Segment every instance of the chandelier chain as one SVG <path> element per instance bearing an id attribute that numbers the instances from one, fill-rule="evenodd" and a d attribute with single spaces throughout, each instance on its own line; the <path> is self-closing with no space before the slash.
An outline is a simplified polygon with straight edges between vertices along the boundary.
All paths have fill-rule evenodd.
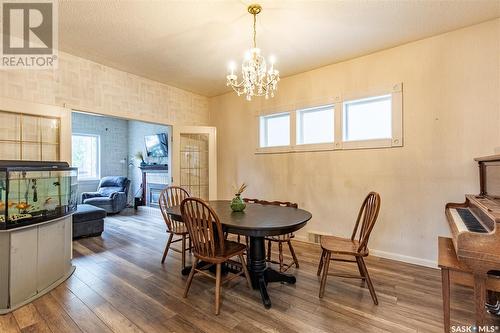
<path id="1" fill-rule="evenodd" d="M 253 44 L 254 48 L 258 47 L 256 45 L 256 15 L 258 14 L 254 13 L 253 16 Z"/>

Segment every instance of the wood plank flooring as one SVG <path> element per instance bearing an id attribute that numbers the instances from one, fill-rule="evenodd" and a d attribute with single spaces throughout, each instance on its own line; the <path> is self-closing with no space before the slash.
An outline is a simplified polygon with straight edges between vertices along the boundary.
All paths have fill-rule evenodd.
<path id="1" fill-rule="evenodd" d="M 443 332 L 440 274 L 437 270 L 374 257 L 368 257 L 367 265 L 375 285 L 380 305 L 373 305 L 368 289 L 362 288 L 360 281 L 329 277 L 324 298 L 318 299 L 319 281 L 316 272 L 319 256 L 319 246 L 294 241 L 301 268 L 289 270 L 297 276 L 297 285 L 270 284 L 269 291 L 273 304 L 272 309 L 267 310 L 262 306 L 258 292 L 247 288 L 244 279 L 237 279 L 222 288 L 222 303 L 220 316 L 213 315 L 214 281 L 206 277 L 195 276 L 188 298 L 182 298 L 186 278 L 180 275 L 181 263 L 179 254 L 171 251 L 164 265 L 160 262 L 167 236 L 158 210 L 143 208 L 135 215 L 117 215 L 106 218 L 105 231 L 101 237 L 74 240 L 74 264 L 77 268 L 73 276 L 53 291 L 33 302 L 9 314 L 0 316 L 0 332 L 86 332 L 90 333 L 165 332 L 428 332 Z M 473 321 L 472 290 L 455 287 L 452 292 L 452 324 L 470 325 Z M 356 264 L 332 263 L 331 268 L 343 273 L 356 273 Z M 493 324 L 500 325 L 496 319 L 488 318 Z"/>

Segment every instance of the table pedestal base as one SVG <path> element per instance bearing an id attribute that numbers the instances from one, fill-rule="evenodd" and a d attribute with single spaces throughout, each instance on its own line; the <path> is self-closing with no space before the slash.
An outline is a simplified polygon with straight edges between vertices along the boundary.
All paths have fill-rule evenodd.
<path id="1" fill-rule="evenodd" d="M 266 308 L 271 308 L 271 301 L 267 291 L 267 284 L 271 282 L 283 282 L 293 284 L 296 282 L 296 278 L 291 275 L 279 272 L 267 267 L 265 256 L 265 244 L 264 237 L 250 237 L 250 249 L 247 258 L 247 264 L 252 283 L 252 287 L 260 291 L 263 303 Z"/>

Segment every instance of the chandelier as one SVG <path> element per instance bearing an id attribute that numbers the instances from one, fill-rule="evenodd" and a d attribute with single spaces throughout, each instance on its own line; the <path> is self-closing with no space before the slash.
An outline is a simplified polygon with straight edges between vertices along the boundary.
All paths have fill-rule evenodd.
<path id="1" fill-rule="evenodd" d="M 253 46 L 250 50 L 246 52 L 244 60 L 241 67 L 242 71 L 242 81 L 238 83 L 238 79 L 236 74 L 234 74 L 235 67 L 234 63 L 230 66 L 231 74 L 227 75 L 227 86 L 231 86 L 238 96 L 246 94 L 246 98 L 249 102 L 253 96 L 265 96 L 265 98 L 274 97 L 274 94 L 277 89 L 277 84 L 279 80 L 279 71 L 274 68 L 274 59 L 270 59 L 270 67 L 267 71 L 266 61 L 256 44 L 256 15 L 262 11 L 262 7 L 258 4 L 251 4 L 248 8 L 248 12 L 253 15 Z"/>

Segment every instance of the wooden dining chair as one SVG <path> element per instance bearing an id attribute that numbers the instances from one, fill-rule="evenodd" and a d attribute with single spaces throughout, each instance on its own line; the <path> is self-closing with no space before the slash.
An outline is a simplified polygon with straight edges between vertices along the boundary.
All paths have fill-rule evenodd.
<path id="1" fill-rule="evenodd" d="M 370 192 L 365 199 L 360 209 L 351 238 L 350 239 L 332 236 L 321 236 L 321 244 L 322 252 L 317 272 L 318 277 L 322 274 L 319 295 L 321 299 L 324 295 L 327 276 L 330 275 L 348 278 L 357 278 L 367 282 L 372 299 L 375 305 L 378 305 L 378 301 L 373 284 L 369 275 L 364 259 L 369 254 L 368 245 L 368 241 L 378 216 L 381 200 L 379 194 L 375 192 Z M 329 265 L 330 261 L 336 261 L 357 263 L 360 276 L 345 275 L 339 274 L 329 274 Z M 354 256 L 354 260 L 348 259 Z"/>
<path id="2" fill-rule="evenodd" d="M 217 316 L 220 312 L 221 272 L 222 264 L 227 262 L 233 265 L 240 267 L 241 271 L 230 278 L 226 278 L 224 282 L 228 282 L 244 273 L 248 288 L 251 284 L 250 278 L 243 255 L 246 249 L 246 246 L 237 242 L 227 240 L 224 236 L 221 223 L 215 212 L 202 199 L 189 197 L 183 200 L 181 204 L 181 210 L 182 218 L 188 230 L 193 246 L 193 254 L 195 258 L 185 288 L 184 296 L 186 298 L 195 273 L 201 273 L 213 278 L 213 276 L 204 270 L 209 267 L 198 268 L 197 266 L 200 261 L 208 263 L 207 266 L 216 265 L 216 274 L 215 278 L 216 282 L 215 295 L 215 313 Z M 240 262 L 229 260 L 237 255 Z"/>
<path id="3" fill-rule="evenodd" d="M 190 197 L 189 193 L 181 187 L 175 186 L 168 186 L 160 192 L 159 203 L 160 209 L 167 227 L 167 232 L 170 234 L 165 248 L 161 262 L 163 264 L 170 249 L 176 252 L 181 253 L 182 257 L 182 268 L 185 268 L 186 256 L 186 252 L 191 250 L 191 241 L 190 241 L 188 231 L 184 223 L 171 219 L 166 209 L 171 207 L 180 205 L 185 198 Z M 173 248 L 170 244 L 181 241 L 181 249 Z M 180 238 L 174 240 L 173 236 L 180 236 Z M 188 248 L 186 246 L 186 240 L 189 240 Z"/>
<path id="4" fill-rule="evenodd" d="M 268 262 L 279 264 L 279 268 L 280 272 L 284 272 L 294 265 L 299 269 L 299 263 L 297 258 L 293 247 L 290 240 L 296 236 L 292 233 L 286 233 L 288 234 L 273 236 L 268 236 L 264 238 L 268 243 L 267 254 L 266 258 Z M 282 206 L 287 207 L 298 208 L 298 204 L 289 202 L 273 201 L 269 201 L 257 199 L 244 198 L 243 200 L 248 203 L 255 203 L 265 205 L 271 205 Z M 284 263 L 283 248 L 284 242 L 288 245 L 290 253 L 294 261 L 288 264 Z M 274 261 L 271 256 L 272 248 L 272 243 L 278 243 L 278 261 Z"/>

